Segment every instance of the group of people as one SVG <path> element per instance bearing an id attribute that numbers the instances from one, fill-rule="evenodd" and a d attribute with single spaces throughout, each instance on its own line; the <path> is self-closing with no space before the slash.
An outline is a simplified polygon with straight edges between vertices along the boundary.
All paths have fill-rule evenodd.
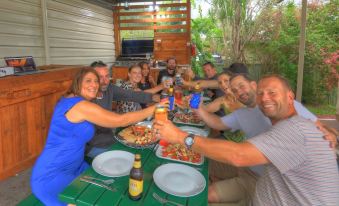
<path id="1" fill-rule="evenodd" d="M 197 78 L 191 72 L 191 81 L 183 81 L 183 86 L 193 86 L 198 83 L 204 88 L 212 99 L 211 103 L 207 105 L 201 104 L 194 112 L 211 128 L 220 132 L 221 138 L 204 138 L 197 136 L 189 136 L 170 122 L 154 121 L 154 133 L 157 137 L 173 143 L 180 143 L 210 158 L 210 182 L 208 193 L 209 204 L 226 205 L 247 205 L 251 203 L 255 205 L 339 205 L 339 177 L 334 154 L 330 145 L 335 145 L 336 140 L 334 135 L 324 128 L 317 118 L 298 102 L 294 100 L 294 95 L 287 81 L 279 76 L 273 75 L 262 78 L 258 84 L 247 76 L 248 70 L 244 64 L 236 63 L 218 75 L 212 62 L 207 62 L 203 67 L 205 79 Z M 58 194 L 89 166 L 84 160 L 85 155 L 93 158 L 97 155 L 108 150 L 114 142 L 112 128 L 130 125 L 153 115 L 156 102 L 163 105 L 167 102 L 159 103 L 158 91 L 164 90 L 163 77 L 174 77 L 176 73 L 177 63 L 175 58 L 168 58 L 166 70 L 160 71 L 157 83 L 150 74 L 150 69 L 146 61 L 129 67 L 128 78 L 120 87 L 111 83 L 110 73 L 107 65 L 100 61 L 93 62 L 90 68 L 81 70 L 74 78 L 71 88 L 58 102 L 55 108 L 45 146 L 33 169 L 31 181 L 33 193 L 46 205 L 66 205 L 58 200 Z M 112 101 L 117 102 L 117 111 L 112 111 Z M 142 110 L 142 105 L 149 106 Z M 189 137 L 194 141 L 186 141 Z M 242 135 L 235 135 L 238 131 Z"/>

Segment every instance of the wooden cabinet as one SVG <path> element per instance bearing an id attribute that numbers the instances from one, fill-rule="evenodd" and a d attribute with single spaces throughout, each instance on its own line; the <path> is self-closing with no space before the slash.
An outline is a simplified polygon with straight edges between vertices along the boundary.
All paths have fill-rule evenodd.
<path id="1" fill-rule="evenodd" d="M 0 180 L 4 179 L 17 173 L 33 165 L 36 159 L 41 152 L 45 143 L 50 122 L 55 104 L 61 96 L 69 87 L 75 74 L 81 67 L 67 67 L 64 68 L 49 70 L 43 73 L 23 76 L 12 76 L 0 78 Z"/>

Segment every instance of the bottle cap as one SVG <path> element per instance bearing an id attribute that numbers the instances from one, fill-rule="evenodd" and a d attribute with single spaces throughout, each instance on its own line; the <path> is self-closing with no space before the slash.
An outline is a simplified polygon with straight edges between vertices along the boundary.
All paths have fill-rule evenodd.
<path id="1" fill-rule="evenodd" d="M 137 159 L 141 159 L 141 155 L 139 154 L 135 154 L 135 158 Z"/>
<path id="2" fill-rule="evenodd" d="M 194 88 L 196 89 L 194 90 L 199 90 L 200 88 L 200 84 L 198 84 L 200 83 L 196 84 Z"/>

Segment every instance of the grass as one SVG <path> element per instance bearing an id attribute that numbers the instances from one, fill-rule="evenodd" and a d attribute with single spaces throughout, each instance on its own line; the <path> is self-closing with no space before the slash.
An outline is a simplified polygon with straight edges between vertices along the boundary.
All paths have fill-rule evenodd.
<path id="1" fill-rule="evenodd" d="M 318 106 L 312 105 L 306 105 L 306 106 L 313 114 L 318 115 L 335 115 L 336 113 L 336 107 L 332 105 L 316 105 Z"/>

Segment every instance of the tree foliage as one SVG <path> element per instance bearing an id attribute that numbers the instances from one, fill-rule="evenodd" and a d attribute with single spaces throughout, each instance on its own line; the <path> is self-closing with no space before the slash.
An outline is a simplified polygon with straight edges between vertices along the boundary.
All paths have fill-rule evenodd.
<path id="1" fill-rule="evenodd" d="M 325 59 L 338 49 L 338 32 L 339 28 L 337 12 L 335 8 L 338 8 L 338 0 L 334 0 L 326 4 L 322 4 L 318 2 L 309 3 L 307 10 L 306 42 L 303 87 L 303 101 L 309 103 L 323 103 L 331 91 L 334 87 L 329 86 L 329 78 L 332 77 L 332 83 L 338 81 L 338 60 L 335 66 L 327 64 Z M 300 29 L 301 10 L 291 2 L 286 5 L 282 5 L 271 9 L 272 18 L 267 22 L 271 25 L 261 32 L 261 37 L 255 42 L 256 46 L 255 52 L 261 60 L 265 73 L 277 73 L 281 74 L 289 79 L 293 87 L 296 88 L 298 59 L 298 52 Z M 333 77 L 337 77 L 334 81 Z"/>
<path id="2" fill-rule="evenodd" d="M 192 42 L 196 45 L 197 53 L 197 57 L 192 58 L 192 66 L 195 72 L 200 75 L 202 74 L 201 65 L 208 61 L 213 61 L 212 54 L 220 50 L 221 45 L 220 43 L 222 31 L 217 26 L 214 18 L 210 16 L 204 17 L 203 18 L 200 12 L 200 17 L 196 18 L 197 19 L 192 19 L 191 28 L 191 36 Z M 200 10 L 201 12 L 201 7 Z"/>
<path id="3" fill-rule="evenodd" d="M 224 55 L 229 57 L 230 62 L 246 62 L 245 51 L 246 47 L 259 31 L 262 24 L 266 20 L 262 18 L 256 18 L 256 15 L 260 13 L 264 13 L 267 9 L 271 8 L 275 1 L 271 0 L 211 0 L 213 6 L 211 12 L 215 17 L 217 19 L 222 31 L 224 47 Z"/>

